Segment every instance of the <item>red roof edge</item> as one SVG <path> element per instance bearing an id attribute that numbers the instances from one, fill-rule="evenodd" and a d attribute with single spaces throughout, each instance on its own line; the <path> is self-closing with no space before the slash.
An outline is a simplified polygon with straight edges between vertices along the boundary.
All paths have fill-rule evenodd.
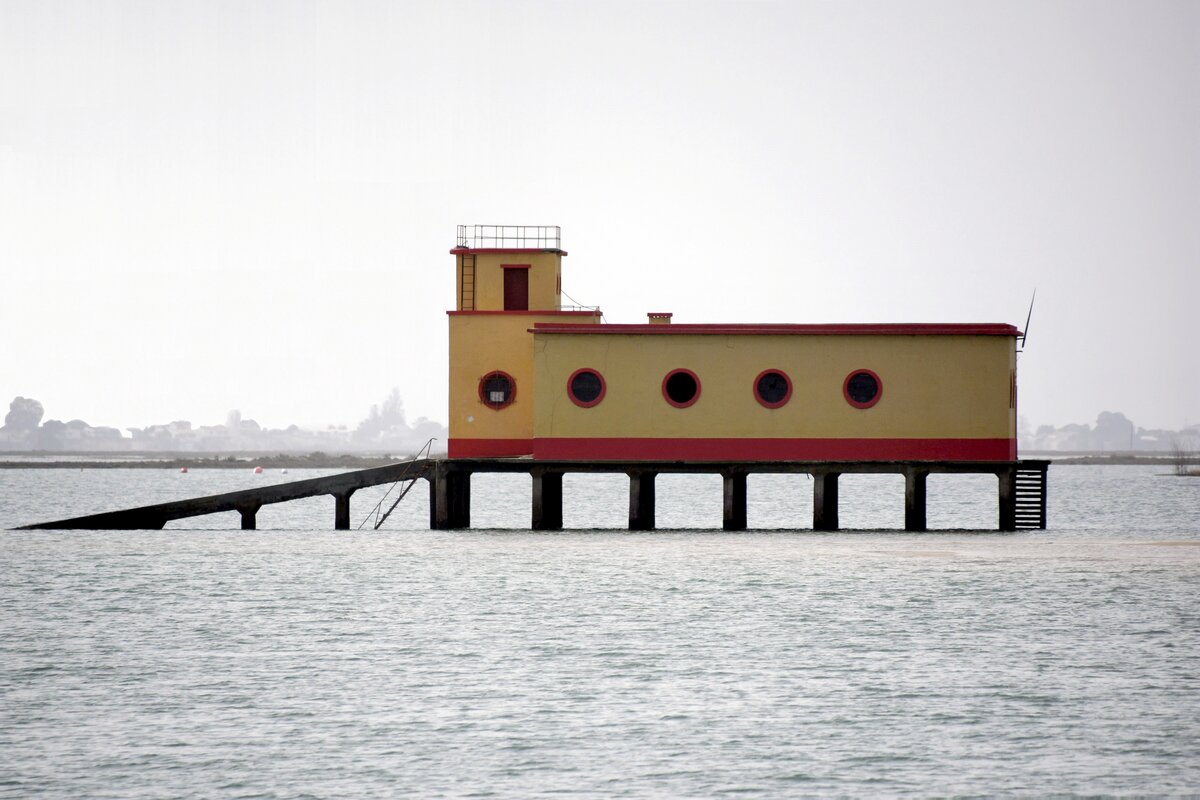
<path id="1" fill-rule="evenodd" d="M 447 310 L 447 314 L 453 316 L 483 316 L 492 315 L 523 316 L 554 316 L 577 317 L 581 316 L 594 317 L 602 315 L 598 308 L 596 311 L 580 310 L 542 310 L 535 309 L 531 310 Z M 533 323 L 537 326 L 545 325 L 554 326 L 559 323 Z M 600 327 L 598 324 L 593 327 Z"/>
<path id="2" fill-rule="evenodd" d="M 455 247 L 448 252 L 455 255 L 470 254 L 520 254 L 543 253 L 554 253 L 564 256 L 568 255 L 567 251 L 559 249 L 549 248 L 475 248 Z"/>
<path id="3" fill-rule="evenodd" d="M 933 335 L 958 335 L 1019 337 L 1022 333 L 1014 326 L 1003 323 L 863 323 L 841 324 L 674 324 L 670 325 L 628 324 L 561 325 L 553 323 L 535 323 L 533 331 L 537 333 L 690 335 L 905 335 L 910 336 Z"/>

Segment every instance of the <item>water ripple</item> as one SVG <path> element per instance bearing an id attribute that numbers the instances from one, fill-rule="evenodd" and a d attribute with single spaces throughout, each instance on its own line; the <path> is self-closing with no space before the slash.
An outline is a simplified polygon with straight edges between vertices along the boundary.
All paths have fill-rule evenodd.
<path id="1" fill-rule="evenodd" d="M 1200 790 L 1200 722 L 1193 709 L 1200 676 L 1200 553 L 1182 521 L 1155 538 L 1089 519 L 1064 534 L 751 533 L 582 531 L 548 534 L 512 531 L 339 533 L 311 528 L 246 534 L 236 530 L 1 534 L 5 566 L 0 582 L 0 792 L 5 797 L 152 797 L 194 795 L 245 797 L 441 797 L 806 795 L 1189 794 Z"/>

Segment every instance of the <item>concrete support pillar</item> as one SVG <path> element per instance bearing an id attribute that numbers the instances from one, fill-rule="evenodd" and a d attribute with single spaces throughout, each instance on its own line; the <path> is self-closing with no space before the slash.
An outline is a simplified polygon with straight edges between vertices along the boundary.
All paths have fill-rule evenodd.
<path id="1" fill-rule="evenodd" d="M 561 530 L 563 526 L 562 505 L 562 485 L 563 473 L 537 470 L 532 473 L 532 530 Z"/>
<path id="2" fill-rule="evenodd" d="M 471 500 L 471 473 L 466 471 L 455 471 L 454 476 L 454 484 L 453 501 L 451 506 L 454 528 L 471 528 L 470 516 Z"/>
<path id="3" fill-rule="evenodd" d="M 835 531 L 839 529 L 838 510 L 838 483 L 839 473 L 814 473 L 813 478 L 814 484 L 813 529 L 819 531 Z"/>
<path id="4" fill-rule="evenodd" d="M 629 530 L 653 530 L 655 526 L 655 482 L 656 472 L 637 472 L 630 475 Z"/>
<path id="5" fill-rule="evenodd" d="M 744 472 L 723 474 L 723 530 L 738 531 L 745 530 L 747 526 L 747 476 Z"/>
<path id="6" fill-rule="evenodd" d="M 470 528 L 470 486 L 471 472 L 454 468 L 442 461 L 437 466 L 434 477 L 434 496 L 432 504 L 433 528 L 443 530 Z"/>
<path id="7" fill-rule="evenodd" d="M 241 530 L 256 530 L 256 515 L 262 504 L 247 504 L 249 505 L 239 506 L 238 510 L 241 517 Z"/>
<path id="8" fill-rule="evenodd" d="M 911 469 L 905 471 L 906 486 L 905 491 L 905 531 L 927 531 L 927 522 L 926 504 L 927 498 L 927 482 L 928 472 L 923 470 Z"/>
<path id="9" fill-rule="evenodd" d="M 450 487 L 450 471 L 444 462 L 436 465 L 431 481 L 431 529 L 446 530 L 451 528 L 449 503 Z"/>
<path id="10" fill-rule="evenodd" d="M 438 528 L 437 523 L 437 493 L 438 483 L 435 472 L 430 472 L 425 476 L 428 482 L 429 494 L 429 530 L 435 530 Z"/>
<path id="11" fill-rule="evenodd" d="M 1014 466 L 998 473 L 999 483 L 998 501 L 999 521 L 998 530 L 1003 531 L 1016 531 L 1016 470 Z"/>
<path id="12" fill-rule="evenodd" d="M 333 495 L 335 499 L 335 530 L 350 530 L 350 496 L 356 491 L 352 489 L 339 493 Z"/>

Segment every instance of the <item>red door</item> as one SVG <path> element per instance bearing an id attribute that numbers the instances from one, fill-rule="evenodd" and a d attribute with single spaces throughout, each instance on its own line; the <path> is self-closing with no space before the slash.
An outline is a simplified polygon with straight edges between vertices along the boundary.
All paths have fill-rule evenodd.
<path id="1" fill-rule="evenodd" d="M 504 310 L 528 310 L 528 276 L 529 270 L 521 268 L 506 268 L 504 272 Z"/>

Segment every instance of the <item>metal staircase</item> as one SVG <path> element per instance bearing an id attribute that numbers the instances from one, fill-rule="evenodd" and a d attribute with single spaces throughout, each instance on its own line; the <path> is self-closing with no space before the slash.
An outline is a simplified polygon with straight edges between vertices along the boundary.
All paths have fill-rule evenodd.
<path id="1" fill-rule="evenodd" d="M 363 528 L 367 521 L 374 517 L 374 529 L 378 530 L 414 486 L 419 478 L 425 477 L 419 471 L 410 473 L 407 469 L 395 483 L 391 486 L 380 500 L 373 511 L 359 524 L 359 529 Z M 437 438 L 430 438 L 410 463 L 414 464 L 427 462 L 429 457 L 432 444 Z M 402 482 L 406 484 L 400 491 L 388 509 L 383 512 L 383 505 L 390 495 Z"/>
<path id="2" fill-rule="evenodd" d="M 1015 527 L 1019 530 L 1028 530 L 1045 529 L 1047 525 L 1047 469 L 1046 465 L 1034 466 L 1021 465 L 1017 468 L 1015 474 Z"/>

